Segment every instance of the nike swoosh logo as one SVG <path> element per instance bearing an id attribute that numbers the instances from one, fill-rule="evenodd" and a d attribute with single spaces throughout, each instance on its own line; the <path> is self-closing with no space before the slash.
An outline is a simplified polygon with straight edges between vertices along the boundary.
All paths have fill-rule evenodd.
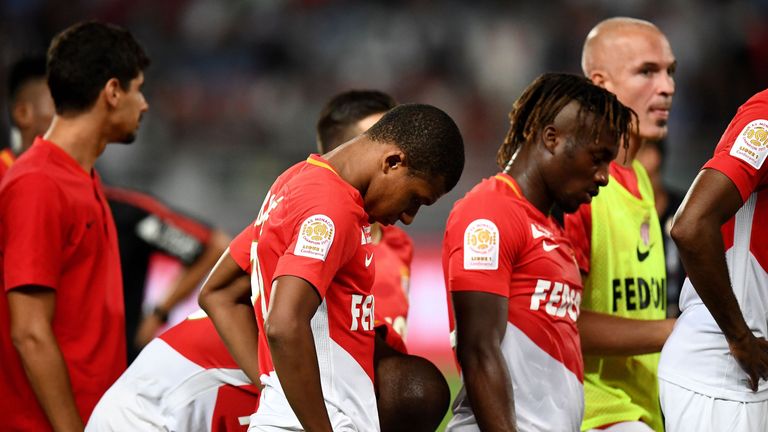
<path id="1" fill-rule="evenodd" d="M 549 244 L 545 241 L 542 242 L 543 249 L 547 252 L 549 252 L 559 247 L 559 245 L 557 244 Z"/>
<path id="2" fill-rule="evenodd" d="M 551 234 L 547 232 L 540 229 L 533 224 L 531 224 L 531 229 L 533 238 L 536 239 L 543 236 L 547 236 L 547 237 L 551 236 Z"/>
<path id="3" fill-rule="evenodd" d="M 639 244 L 637 247 L 636 252 L 638 260 L 638 261 L 643 262 L 649 256 L 651 249 L 653 246 L 653 244 L 651 244 L 648 249 L 647 251 L 643 252 L 640 251 Z"/>
<path id="4" fill-rule="evenodd" d="M 371 263 L 373 258 L 373 254 L 372 253 L 369 257 L 366 253 L 365 262 L 365 266 L 366 268 L 369 267 Z"/>

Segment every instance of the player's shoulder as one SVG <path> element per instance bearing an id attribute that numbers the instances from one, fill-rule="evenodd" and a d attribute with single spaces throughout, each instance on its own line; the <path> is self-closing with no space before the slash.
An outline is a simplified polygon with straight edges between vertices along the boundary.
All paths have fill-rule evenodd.
<path id="1" fill-rule="evenodd" d="M 0 187 L 0 193 L 4 196 L 20 194 L 26 195 L 33 194 L 48 194 L 59 191 L 61 188 L 59 183 L 53 175 L 48 171 L 44 169 L 24 169 L 24 166 L 19 167 L 13 166 L 2 180 Z"/>
<path id="2" fill-rule="evenodd" d="M 464 197 L 458 200 L 454 205 L 448 220 L 459 221 L 469 221 L 479 219 L 491 219 L 496 224 L 510 223 L 516 221 L 524 221 L 528 219 L 526 202 L 523 198 L 513 196 L 504 189 L 509 187 L 493 176 L 482 181 L 466 193 Z"/>

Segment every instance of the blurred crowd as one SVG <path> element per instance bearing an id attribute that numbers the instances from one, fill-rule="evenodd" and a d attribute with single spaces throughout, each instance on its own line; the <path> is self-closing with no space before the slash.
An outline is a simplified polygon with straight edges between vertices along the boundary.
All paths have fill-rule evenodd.
<path id="1" fill-rule="evenodd" d="M 100 0 L 45 1 L 41 0 L 2 0 L 0 8 L 0 81 L 6 82 L 6 66 L 23 54 L 43 51 L 54 34 L 76 21 L 93 17 L 128 27 L 147 49 L 154 62 L 148 71 L 146 93 L 150 106 L 137 142 L 129 147 L 111 147 L 99 163 L 105 182 L 152 192 L 178 208 L 212 221 L 233 233 L 246 224 L 274 176 L 315 149 L 314 122 L 322 104 L 330 95 L 351 88 L 378 88 L 395 96 L 399 101 L 431 103 L 444 109 L 458 122 L 467 143 L 467 165 L 460 185 L 409 227 L 409 232 L 440 238 L 451 203 L 494 168 L 492 156 L 506 132 L 511 105 L 528 82 L 544 71 L 580 72 L 581 45 L 585 34 L 596 22 L 608 16 L 625 15 L 653 20 L 667 35 L 678 59 L 677 87 L 666 150 L 665 180 L 674 189 L 685 190 L 700 166 L 708 158 L 736 108 L 755 92 L 768 86 L 768 2 L 761 0 L 732 2 L 680 0 L 611 2 L 603 0 L 575 1 L 474 2 L 286 0 Z M 0 146 L 6 145 L 10 137 L 7 115 L 0 120 Z M 0 101 L 7 101 L 3 87 Z"/>

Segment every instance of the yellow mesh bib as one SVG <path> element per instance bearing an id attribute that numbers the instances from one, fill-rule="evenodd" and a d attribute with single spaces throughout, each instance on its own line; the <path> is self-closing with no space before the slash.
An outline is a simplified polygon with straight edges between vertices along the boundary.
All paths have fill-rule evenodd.
<path id="1" fill-rule="evenodd" d="M 627 318 L 653 320 L 666 318 L 666 276 L 662 234 L 654 203 L 652 187 L 645 169 L 635 160 L 631 166 L 637 176 L 642 200 L 635 197 L 613 177 L 591 204 L 592 217 L 590 271 L 584 283 L 583 309 Z M 605 357 L 585 356 L 585 413 L 582 430 L 619 422 L 641 420 L 657 431 L 664 431 L 658 397 L 657 369 L 659 353 L 629 357 L 611 356 Z"/>

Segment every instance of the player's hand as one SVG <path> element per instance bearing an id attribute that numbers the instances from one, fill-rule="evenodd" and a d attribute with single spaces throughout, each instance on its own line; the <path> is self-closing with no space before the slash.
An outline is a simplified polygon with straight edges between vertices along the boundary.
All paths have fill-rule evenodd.
<path id="1" fill-rule="evenodd" d="M 141 349 L 153 339 L 164 325 L 165 324 L 159 317 L 154 314 L 151 314 L 144 316 L 137 330 L 133 344 L 137 349 Z"/>
<path id="2" fill-rule="evenodd" d="M 749 377 L 749 386 L 753 392 L 757 391 L 759 379 L 768 379 L 768 340 L 762 338 L 758 338 L 750 333 L 748 336 L 738 341 L 729 341 L 729 349 L 734 358 Z"/>

